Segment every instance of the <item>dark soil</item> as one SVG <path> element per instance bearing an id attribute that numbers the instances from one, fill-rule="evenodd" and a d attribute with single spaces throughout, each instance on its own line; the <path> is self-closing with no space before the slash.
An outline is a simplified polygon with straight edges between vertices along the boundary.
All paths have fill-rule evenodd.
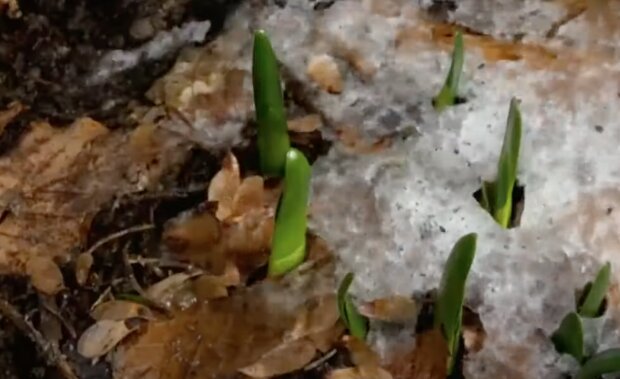
<path id="1" fill-rule="evenodd" d="M 207 39 L 213 38 L 222 28 L 227 14 L 237 4 L 238 0 L 177 0 L 173 2 L 157 0 L 20 0 L 21 18 L 11 19 L 5 15 L 0 17 L 0 107 L 5 107 L 9 102 L 17 100 L 28 106 L 29 110 L 11 125 L 0 140 L 0 152 L 5 151 L 13 145 L 30 120 L 46 119 L 59 124 L 71 122 L 78 117 L 89 116 L 105 123 L 108 127 L 123 126 L 130 123 L 127 117 L 133 105 L 145 102 L 143 95 L 155 79 L 165 73 L 174 61 L 178 52 L 174 51 L 161 59 L 145 62 L 133 68 L 114 76 L 100 84 L 87 84 L 100 57 L 113 49 L 131 49 L 149 41 L 156 32 L 168 30 L 190 20 L 210 20 L 212 25 Z M 135 33 L 135 25 L 141 22 L 151 24 L 150 33 Z"/>

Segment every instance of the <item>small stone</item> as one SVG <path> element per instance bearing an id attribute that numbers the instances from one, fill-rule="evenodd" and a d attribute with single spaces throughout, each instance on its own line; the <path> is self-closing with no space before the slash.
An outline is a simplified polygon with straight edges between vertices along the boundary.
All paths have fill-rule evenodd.
<path id="1" fill-rule="evenodd" d="M 601 133 L 605 130 L 604 129 L 603 126 L 599 125 L 597 125 L 593 128 L 595 128 L 596 132 Z"/>
<path id="2" fill-rule="evenodd" d="M 139 40 L 145 40 L 152 37 L 155 33 L 155 29 L 150 19 L 148 18 L 142 18 L 134 21 L 130 28 L 130 34 L 134 39 Z"/>
<path id="3" fill-rule="evenodd" d="M 341 93 L 343 89 L 343 82 L 341 74 L 337 64 L 334 59 L 334 58 L 326 54 L 311 57 L 307 70 L 308 76 L 321 88 L 328 93 L 337 94 Z"/>

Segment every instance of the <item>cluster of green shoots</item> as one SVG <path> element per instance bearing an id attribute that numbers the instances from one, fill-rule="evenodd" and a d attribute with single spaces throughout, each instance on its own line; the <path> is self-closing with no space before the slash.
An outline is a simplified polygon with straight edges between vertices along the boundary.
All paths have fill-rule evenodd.
<path id="1" fill-rule="evenodd" d="M 620 348 L 614 348 L 598 352 L 594 346 L 586 346 L 584 328 L 582 319 L 595 319 L 603 316 L 606 309 L 606 294 L 610 284 L 611 267 L 608 262 L 599 271 L 594 281 L 587 283 L 576 299 L 576 310 L 567 314 L 551 337 L 556 349 L 559 353 L 571 355 L 582 366 L 574 379 L 596 379 L 605 374 L 620 372 Z"/>
<path id="2" fill-rule="evenodd" d="M 284 188 L 276 213 L 276 219 L 268 270 L 270 276 L 281 276 L 294 269 L 302 263 L 306 256 L 306 234 L 311 168 L 303 153 L 291 147 L 277 59 L 267 35 L 262 31 L 257 31 L 254 36 L 253 65 L 253 77 L 254 97 L 258 130 L 258 144 L 260 167 L 263 175 L 270 177 L 283 177 Z M 551 338 L 559 352 L 569 354 L 583 364 L 575 379 L 594 379 L 605 373 L 620 371 L 620 349 L 612 349 L 592 355 L 585 353 L 582 317 L 591 318 L 600 316 L 610 279 L 610 265 L 606 264 L 599 272 L 594 282 L 587 285 L 577 305 L 577 311 L 569 313 Z M 434 327 L 441 330 L 448 347 L 448 376 L 453 372 L 462 334 L 462 319 L 466 281 L 475 256 L 477 235 L 473 233 L 461 237 L 454 246 L 446 262 L 434 305 Z M 504 229 L 510 226 L 513 208 L 512 195 L 517 182 L 516 176 L 522 129 L 520 113 L 517 102 L 514 98 L 510 104 L 507 126 L 499 159 L 497 177 L 493 182 L 483 182 L 480 203 Z M 367 337 L 369 320 L 359 313 L 348 291 L 354 279 L 353 273 L 348 273 L 340 284 L 337 295 L 338 308 L 342 321 L 352 335 L 362 340 Z M 440 111 L 461 101 L 458 95 L 458 86 L 464 62 L 464 49 L 463 38 L 460 32 L 455 36 L 451 67 L 443 88 L 433 100 L 434 107 Z"/>
<path id="3" fill-rule="evenodd" d="M 283 177 L 283 192 L 278 205 L 268 271 L 269 276 L 280 276 L 294 269 L 304 261 L 306 254 L 306 231 L 311 172 L 310 166 L 303 153 L 291 147 L 288 132 L 287 121 L 279 72 L 278 62 L 268 37 L 264 31 L 257 31 L 254 36 L 253 61 L 252 71 L 255 108 L 258 127 L 258 148 L 261 173 L 268 177 Z"/>
<path id="4" fill-rule="evenodd" d="M 454 369 L 458 353 L 459 345 L 462 335 L 461 331 L 466 281 L 475 256 L 477 235 L 473 233 L 461 237 L 454 246 L 446 262 L 434 305 L 434 327 L 440 329 L 445 339 L 448 350 L 447 374 L 451 375 Z M 348 289 L 353 279 L 353 274 L 349 273 L 345 277 L 338 290 L 338 305 L 341 318 L 352 335 L 361 339 L 365 339 L 368 329 L 368 320 L 357 311 L 348 293 Z"/>
<path id="5" fill-rule="evenodd" d="M 513 194 L 517 181 L 518 161 L 522 131 L 522 125 L 521 116 L 517 100 L 513 98 L 510 103 L 506 128 L 501 152 L 499 157 L 496 180 L 491 182 L 486 181 L 482 182 L 482 195 L 480 201 L 481 206 L 492 216 L 501 227 L 506 228 L 510 227 L 513 216 Z M 433 104 L 437 111 L 441 111 L 450 106 L 456 105 L 462 101 L 458 94 L 458 88 L 464 62 L 464 44 L 461 32 L 457 32 L 454 41 L 451 65 L 443 87 L 433 99 Z"/>

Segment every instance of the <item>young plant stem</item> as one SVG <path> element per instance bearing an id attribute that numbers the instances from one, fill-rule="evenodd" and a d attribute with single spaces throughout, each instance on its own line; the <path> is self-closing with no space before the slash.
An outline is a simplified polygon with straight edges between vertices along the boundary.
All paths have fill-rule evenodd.
<path id="1" fill-rule="evenodd" d="M 303 153 L 295 149 L 291 148 L 286 155 L 286 161 L 284 173 L 284 190 L 277 210 L 274 233 L 272 241 L 272 249 L 269 261 L 268 272 L 269 276 L 280 276 L 292 270 L 304 261 L 306 254 L 306 240 L 307 216 L 311 174 L 311 168 Z"/>
<path id="2" fill-rule="evenodd" d="M 462 34 L 459 30 L 457 32 L 454 39 L 454 45 L 451 65 L 445 82 L 440 92 L 433 100 L 434 107 L 437 111 L 441 111 L 447 107 L 455 104 L 458 97 L 458 87 L 463 66 L 464 60 L 464 46 Z"/>
<path id="3" fill-rule="evenodd" d="M 279 73 L 278 62 L 267 34 L 259 29 L 254 36 L 253 59 L 252 67 L 254 100 L 258 130 L 257 140 L 258 144 L 260 167 L 263 174 L 267 176 L 279 176 L 283 175 L 286 162 L 286 155 L 290 147 L 285 109 Z"/>
<path id="4" fill-rule="evenodd" d="M 440 286 L 437 297 L 434 313 L 434 323 L 435 327 L 441 327 L 448 345 L 448 350 L 450 354 L 448 364 L 448 375 L 452 373 L 454 367 L 455 359 L 458 353 L 458 348 L 461 331 L 462 315 L 462 310 L 464 303 L 465 288 L 467 277 L 474 259 L 475 255 L 477 236 L 474 232 L 460 238 L 454 246 L 445 265 Z"/>
<path id="5" fill-rule="evenodd" d="M 339 313 L 342 321 L 353 336 L 361 340 L 365 340 L 368 329 L 368 320 L 358 312 L 348 292 L 349 288 L 355 276 L 351 273 L 348 273 L 340 284 L 337 295 Z"/>
<path id="6" fill-rule="evenodd" d="M 510 107 L 505 134 L 498 164 L 498 172 L 493 193 L 495 200 L 493 215 L 496 221 L 504 228 L 508 228 L 512 214 L 512 196 L 516 180 L 522 131 L 522 122 L 517 100 L 513 98 L 510 103 Z"/>

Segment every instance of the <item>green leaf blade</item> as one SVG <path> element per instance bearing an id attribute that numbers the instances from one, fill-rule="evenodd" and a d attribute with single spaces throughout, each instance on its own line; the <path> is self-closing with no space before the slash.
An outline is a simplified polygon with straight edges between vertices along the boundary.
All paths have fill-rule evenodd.
<path id="1" fill-rule="evenodd" d="M 522 132 L 522 123 L 521 116 L 517 100 L 514 97 L 511 101 L 507 123 L 502 149 L 499 157 L 497 178 L 495 182 L 495 194 L 494 217 L 499 224 L 504 228 L 508 228 L 512 210 L 512 195 L 516 181 Z"/>
<path id="2" fill-rule="evenodd" d="M 258 139 L 259 158 L 261 170 L 266 176 L 282 176 L 286 162 L 286 155 L 290 147 L 287 123 L 279 72 L 278 62 L 267 34 L 263 30 L 255 31 L 254 39 L 252 68 L 254 100 L 258 130 Z"/>
<path id="3" fill-rule="evenodd" d="M 295 149 L 290 149 L 286 156 L 284 184 L 284 189 L 277 212 L 272 243 L 272 249 L 269 259 L 268 273 L 271 277 L 282 275 L 294 269 L 304 261 L 306 254 L 306 240 L 307 218 L 311 173 L 311 168 L 303 153 Z"/>
<path id="4" fill-rule="evenodd" d="M 360 314 L 354 304 L 348 292 L 350 286 L 354 277 L 352 273 L 348 273 L 340 284 L 337 294 L 337 299 L 338 307 L 341 319 L 347 328 L 353 336 L 361 340 L 365 340 L 368 330 L 368 319 Z"/>
<path id="5" fill-rule="evenodd" d="M 579 307 L 578 311 L 581 316 L 589 318 L 593 318 L 597 317 L 600 309 L 605 299 L 606 294 L 610 284 L 611 276 L 611 265 L 608 261 L 599 271 L 587 294 L 584 301 Z"/>
<path id="6" fill-rule="evenodd" d="M 434 323 L 435 327 L 441 327 L 447 340 L 450 357 L 449 361 L 448 372 L 451 373 L 458 350 L 459 339 L 461 331 L 462 315 L 462 310 L 464 303 L 465 288 L 468 275 L 475 256 L 477 237 L 476 233 L 471 233 L 460 238 L 454 246 L 445 265 L 440 287 L 438 293 L 434 317 Z"/>
<path id="7" fill-rule="evenodd" d="M 457 32 L 454 39 L 454 44 L 451 65 L 445 82 L 440 92 L 433 100 L 434 106 L 438 112 L 448 107 L 455 104 L 458 96 L 458 88 L 463 67 L 464 61 L 464 44 L 462 34 L 459 30 Z"/>
<path id="8" fill-rule="evenodd" d="M 565 316 L 557 330 L 552 334 L 551 339 L 557 351 L 563 354 L 568 354 L 574 357 L 578 362 L 582 362 L 584 355 L 584 336 L 583 327 L 581 319 L 577 313 L 571 312 Z"/>
<path id="9" fill-rule="evenodd" d="M 614 348 L 599 353 L 590 358 L 582 367 L 574 379 L 598 379 L 601 375 L 620 372 L 620 348 Z"/>

